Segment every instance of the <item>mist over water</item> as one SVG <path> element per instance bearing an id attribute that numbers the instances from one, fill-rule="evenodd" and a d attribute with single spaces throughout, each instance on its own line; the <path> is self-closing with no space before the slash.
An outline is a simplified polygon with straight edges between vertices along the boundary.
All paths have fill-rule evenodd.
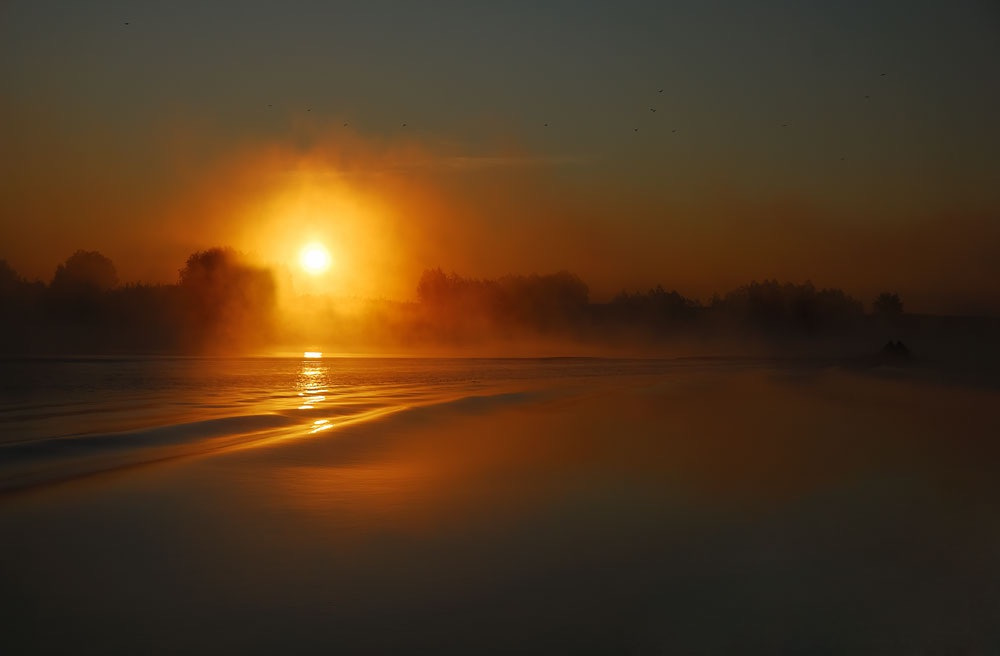
<path id="1" fill-rule="evenodd" d="M 998 504 L 996 387 L 947 384 L 901 366 L 858 370 L 816 360 L 730 359 L 633 360 L 254 359 L 141 358 L 8 361 L 1 415 L 3 481 L 22 483 L 0 496 L 0 572 L 7 640 L 22 652 L 144 652 L 543 653 L 921 653 L 928 650 L 986 650 L 997 644 Z"/>

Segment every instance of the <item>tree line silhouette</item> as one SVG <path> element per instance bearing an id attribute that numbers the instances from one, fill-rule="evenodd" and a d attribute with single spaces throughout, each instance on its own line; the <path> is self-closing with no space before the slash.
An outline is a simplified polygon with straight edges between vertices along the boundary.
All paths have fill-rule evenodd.
<path id="1" fill-rule="evenodd" d="M 0 323 L 0 349 L 9 352 L 60 352 L 83 353 L 120 352 L 200 352 L 224 344 L 235 350 L 245 350 L 266 344 L 273 333 L 276 286 L 271 271 L 251 264 L 238 252 L 228 248 L 213 248 L 192 254 L 180 270 L 177 284 L 120 284 L 113 262 L 97 251 L 77 251 L 58 266 L 50 283 L 24 281 L 4 260 L 0 260 L 0 308 L 4 320 Z"/>
<path id="2" fill-rule="evenodd" d="M 801 284 L 783 283 L 773 280 L 755 281 L 712 299 L 706 304 L 659 285 L 644 292 L 623 291 L 606 303 L 590 302 L 588 286 L 578 276 L 564 271 L 549 275 L 507 276 L 493 280 L 466 278 L 437 269 L 424 271 L 417 287 L 420 303 L 434 309 L 438 320 L 455 325 L 485 323 L 496 326 L 518 327 L 547 332 L 566 329 L 604 333 L 617 329 L 663 337 L 686 332 L 735 330 L 776 336 L 797 335 L 829 335 L 857 329 L 870 322 L 862 303 L 839 289 L 818 289 L 809 282 Z M 883 293 L 872 306 L 876 316 L 902 314 L 902 304 L 897 294 Z"/>
<path id="3" fill-rule="evenodd" d="M 623 291 L 608 302 L 593 302 L 588 285 L 578 275 L 565 271 L 544 275 L 509 275 L 491 280 L 465 277 L 436 268 L 424 271 L 416 287 L 416 303 L 372 304 L 366 328 L 356 326 L 355 335 L 366 331 L 401 344 L 471 343 L 486 336 L 512 339 L 535 336 L 557 339 L 665 341 L 678 336 L 719 335 L 753 335 L 777 340 L 846 335 L 878 326 L 891 326 L 903 316 L 902 300 L 890 291 L 877 296 L 868 314 L 861 302 L 838 289 L 819 289 L 808 283 L 752 282 L 703 303 L 658 285 L 646 291 Z M 57 267 L 50 283 L 24 280 L 5 260 L 0 260 L 0 350 L 10 353 L 245 352 L 264 348 L 282 339 L 274 274 L 231 248 L 218 247 L 193 253 L 179 270 L 176 284 L 120 284 L 113 261 L 96 251 L 77 251 Z M 318 317 L 320 326 L 340 326 L 351 335 L 343 317 Z"/>

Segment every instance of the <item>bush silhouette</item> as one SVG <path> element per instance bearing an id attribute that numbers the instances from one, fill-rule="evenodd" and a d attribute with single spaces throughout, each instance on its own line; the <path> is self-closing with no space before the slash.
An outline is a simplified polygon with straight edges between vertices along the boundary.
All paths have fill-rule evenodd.
<path id="1" fill-rule="evenodd" d="M 96 251 L 90 251 L 78 250 L 57 267 L 50 286 L 53 291 L 59 293 L 82 294 L 95 294 L 109 291 L 118 285 L 118 276 L 114 265 L 110 259 Z"/>
<path id="2" fill-rule="evenodd" d="M 903 304 L 899 295 L 895 293 L 883 292 L 873 301 L 873 308 L 876 314 L 887 316 L 897 316 L 903 314 Z"/>
<path id="3" fill-rule="evenodd" d="M 272 273 L 267 269 L 248 264 L 243 255 L 233 249 L 217 247 L 191 254 L 179 274 L 179 284 L 188 316 L 189 328 L 203 345 L 220 340 L 231 345 L 245 345 L 261 341 L 270 331 L 276 296 L 275 284 Z"/>

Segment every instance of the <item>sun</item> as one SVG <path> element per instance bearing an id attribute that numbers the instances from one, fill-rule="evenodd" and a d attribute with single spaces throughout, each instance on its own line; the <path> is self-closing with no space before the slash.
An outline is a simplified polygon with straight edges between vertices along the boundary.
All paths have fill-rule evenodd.
<path id="1" fill-rule="evenodd" d="M 299 261 L 302 269 L 311 274 L 317 275 L 327 270 L 331 264 L 331 257 L 329 251 L 321 244 L 317 242 L 313 242 L 304 246 L 301 250 L 299 256 Z"/>

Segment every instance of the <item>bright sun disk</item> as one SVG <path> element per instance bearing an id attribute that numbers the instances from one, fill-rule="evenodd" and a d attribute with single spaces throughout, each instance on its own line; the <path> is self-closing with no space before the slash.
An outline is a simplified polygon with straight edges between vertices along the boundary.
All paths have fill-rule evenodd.
<path id="1" fill-rule="evenodd" d="M 303 247 L 299 255 L 300 264 L 305 271 L 312 274 L 318 274 L 323 272 L 328 269 L 331 263 L 331 256 L 325 247 L 321 244 L 313 242 Z"/>

